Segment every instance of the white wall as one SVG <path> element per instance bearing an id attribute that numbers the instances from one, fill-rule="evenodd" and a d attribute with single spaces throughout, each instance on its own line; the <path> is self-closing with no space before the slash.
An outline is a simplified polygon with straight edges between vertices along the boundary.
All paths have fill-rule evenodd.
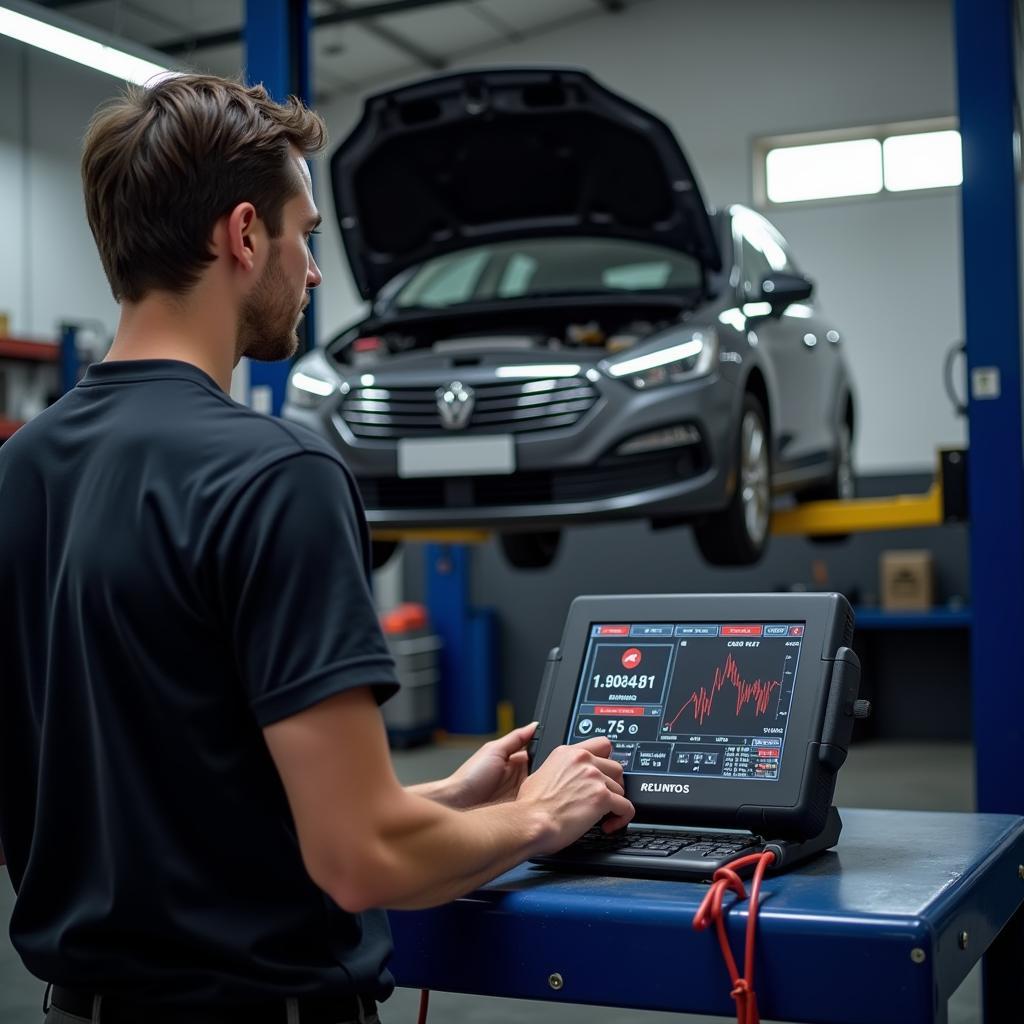
<path id="1" fill-rule="evenodd" d="M 474 57 L 466 66 L 522 63 L 579 65 L 637 102 L 650 107 L 674 127 L 702 182 L 707 200 L 717 205 L 752 201 L 751 142 L 757 136 L 948 115 L 956 110 L 951 4 L 946 0 L 854 0 L 828 4 L 815 0 L 724 0 L 715 4 L 649 0 L 616 17 L 598 18 Z M 820 300 L 842 329 L 857 390 L 860 427 L 856 456 L 862 472 L 931 469 L 937 444 L 963 442 L 964 426 L 953 414 L 942 387 L 941 368 L 946 347 L 962 336 L 958 191 L 924 195 L 841 201 L 770 213 L 817 284 Z M 342 259 L 334 216 L 329 214 L 320 242 L 325 282 L 321 289 L 318 330 L 324 340 L 361 310 Z M 346 96 L 322 108 L 335 144 L 359 117 L 360 99 Z M 329 197 L 320 197 L 325 213 L 333 210 Z"/>
<path id="2" fill-rule="evenodd" d="M 618 16 L 599 17 L 476 56 L 467 65 L 531 63 L 579 65 L 659 114 L 675 127 L 712 203 L 751 202 L 751 141 L 755 136 L 946 115 L 956 111 L 950 0 L 850 0 L 838 4 L 813 0 L 721 0 L 717 4 L 648 0 Z M 843 330 L 857 389 L 860 423 L 857 459 L 862 471 L 930 469 L 937 444 L 963 441 L 963 425 L 953 415 L 941 383 L 941 363 L 948 344 L 962 336 L 958 192 L 844 201 L 772 213 L 818 286 L 821 302 Z M 0 219 L 7 244 L 0 246 L 0 310 L 11 312 L 14 331 L 52 336 L 60 319 L 95 317 L 112 331 L 117 312 L 99 266 L 82 208 L 78 171 L 80 139 L 94 106 L 118 89 L 113 79 L 0 39 Z M 322 341 L 359 315 L 362 308 L 344 264 L 322 159 L 316 176 L 320 204 L 326 217 L 319 253 L 325 280 L 318 298 L 318 332 Z M 359 116 L 360 97 L 345 96 L 322 108 L 335 145 Z"/>
<path id="3" fill-rule="evenodd" d="M 0 248 L 0 310 L 10 314 L 12 334 L 55 338 L 61 320 L 99 320 L 109 335 L 117 323 L 117 307 L 111 296 L 86 221 L 79 174 L 81 140 L 92 112 L 103 100 L 116 94 L 119 84 L 112 78 L 0 37 L 0 216 L 5 242 Z"/>

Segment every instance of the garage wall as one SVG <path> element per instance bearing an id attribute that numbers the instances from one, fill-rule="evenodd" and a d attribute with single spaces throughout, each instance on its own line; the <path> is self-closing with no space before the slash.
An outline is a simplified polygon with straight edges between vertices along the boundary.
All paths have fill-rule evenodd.
<path id="1" fill-rule="evenodd" d="M 113 78 L 0 37 L 0 207 L 4 243 L 0 248 L 0 310 L 10 315 L 12 334 L 55 338 L 61 320 L 99 320 L 110 335 L 117 323 L 117 307 L 111 296 L 86 222 L 79 175 L 80 143 L 93 109 L 119 89 Z"/>
<path id="2" fill-rule="evenodd" d="M 758 136 L 949 115 L 956 110 L 951 6 L 947 0 L 869 0 L 824 4 L 817 0 L 736 0 L 700 5 L 669 0 L 647 0 L 622 14 L 579 22 L 524 43 L 480 53 L 461 66 L 509 63 L 582 65 L 603 81 L 657 112 L 674 127 L 697 171 L 708 199 L 717 205 L 752 201 L 751 141 Z M 960 302 L 959 193 L 953 190 L 933 194 L 840 201 L 771 213 L 818 284 L 820 301 L 843 330 L 859 397 L 858 464 L 864 471 L 931 470 L 936 445 L 963 441 L 963 427 L 952 413 L 941 384 L 941 363 L 947 347 L 963 333 Z M 320 248 L 325 279 L 320 298 L 319 331 L 326 339 L 361 310 L 342 259 L 333 216 L 327 218 Z M 360 99 L 347 97 L 322 107 L 335 143 L 358 118 Z"/>

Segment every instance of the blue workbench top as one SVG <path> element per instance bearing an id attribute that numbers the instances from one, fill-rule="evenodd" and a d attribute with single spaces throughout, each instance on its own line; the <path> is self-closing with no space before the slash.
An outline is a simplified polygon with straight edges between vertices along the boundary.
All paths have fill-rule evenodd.
<path id="1" fill-rule="evenodd" d="M 763 1017 L 776 1019 L 905 1024 L 939 1018 L 922 1010 L 948 998 L 1024 899 L 1024 819 L 1010 816 L 849 809 L 842 812 L 844 831 L 837 849 L 793 872 L 765 879 L 762 891 L 756 983 Z M 462 992 L 725 1015 L 733 1011 L 726 972 L 713 934 L 693 932 L 690 923 L 707 886 L 697 883 L 560 875 L 523 865 L 461 900 L 432 911 L 392 913 L 396 949 L 393 970 L 400 985 Z M 728 918 L 735 951 L 740 952 L 747 911 L 742 903 Z M 564 986 L 556 992 L 547 980 L 557 972 Z M 967 949 L 960 949 L 959 935 L 968 932 Z"/>

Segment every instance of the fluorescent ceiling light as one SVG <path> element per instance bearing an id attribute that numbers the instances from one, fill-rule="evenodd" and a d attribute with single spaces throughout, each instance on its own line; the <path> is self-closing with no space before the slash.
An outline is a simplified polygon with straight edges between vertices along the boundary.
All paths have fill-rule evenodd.
<path id="1" fill-rule="evenodd" d="M 770 201 L 779 203 L 879 193 L 883 185 L 881 144 L 875 139 L 862 139 L 842 142 L 780 148 L 769 150 L 766 159 L 766 190 Z"/>
<path id="2" fill-rule="evenodd" d="M 39 48 L 120 79 L 140 85 L 152 84 L 159 79 L 181 73 L 139 54 L 150 52 L 138 47 L 134 47 L 106 34 L 57 15 L 35 4 L 6 1 L 0 7 L 0 34 Z"/>
<path id="3" fill-rule="evenodd" d="M 883 142 L 883 154 L 885 187 L 892 191 L 958 186 L 962 183 L 962 160 L 960 134 L 955 130 L 891 136 Z"/>

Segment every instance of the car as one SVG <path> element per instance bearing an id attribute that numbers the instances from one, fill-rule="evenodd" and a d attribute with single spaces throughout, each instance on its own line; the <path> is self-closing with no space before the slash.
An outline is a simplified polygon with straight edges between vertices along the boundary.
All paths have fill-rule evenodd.
<path id="1" fill-rule="evenodd" d="M 576 523 L 645 518 L 657 527 L 690 522 L 703 556 L 714 565 L 753 564 L 765 551 L 774 494 L 842 498 L 853 495 L 854 399 L 839 332 L 813 301 L 814 285 L 799 267 L 782 235 L 759 213 L 740 204 L 716 211 L 706 204 L 688 162 L 667 124 L 578 70 L 505 68 L 443 75 L 374 95 L 330 162 L 331 183 L 343 244 L 368 315 L 294 363 L 283 414 L 327 437 L 357 477 L 371 528 L 383 531 L 480 526 L 497 532 L 512 564 L 533 568 L 551 563 L 563 528 Z M 378 541 L 374 560 L 386 558 L 392 545 Z"/>

